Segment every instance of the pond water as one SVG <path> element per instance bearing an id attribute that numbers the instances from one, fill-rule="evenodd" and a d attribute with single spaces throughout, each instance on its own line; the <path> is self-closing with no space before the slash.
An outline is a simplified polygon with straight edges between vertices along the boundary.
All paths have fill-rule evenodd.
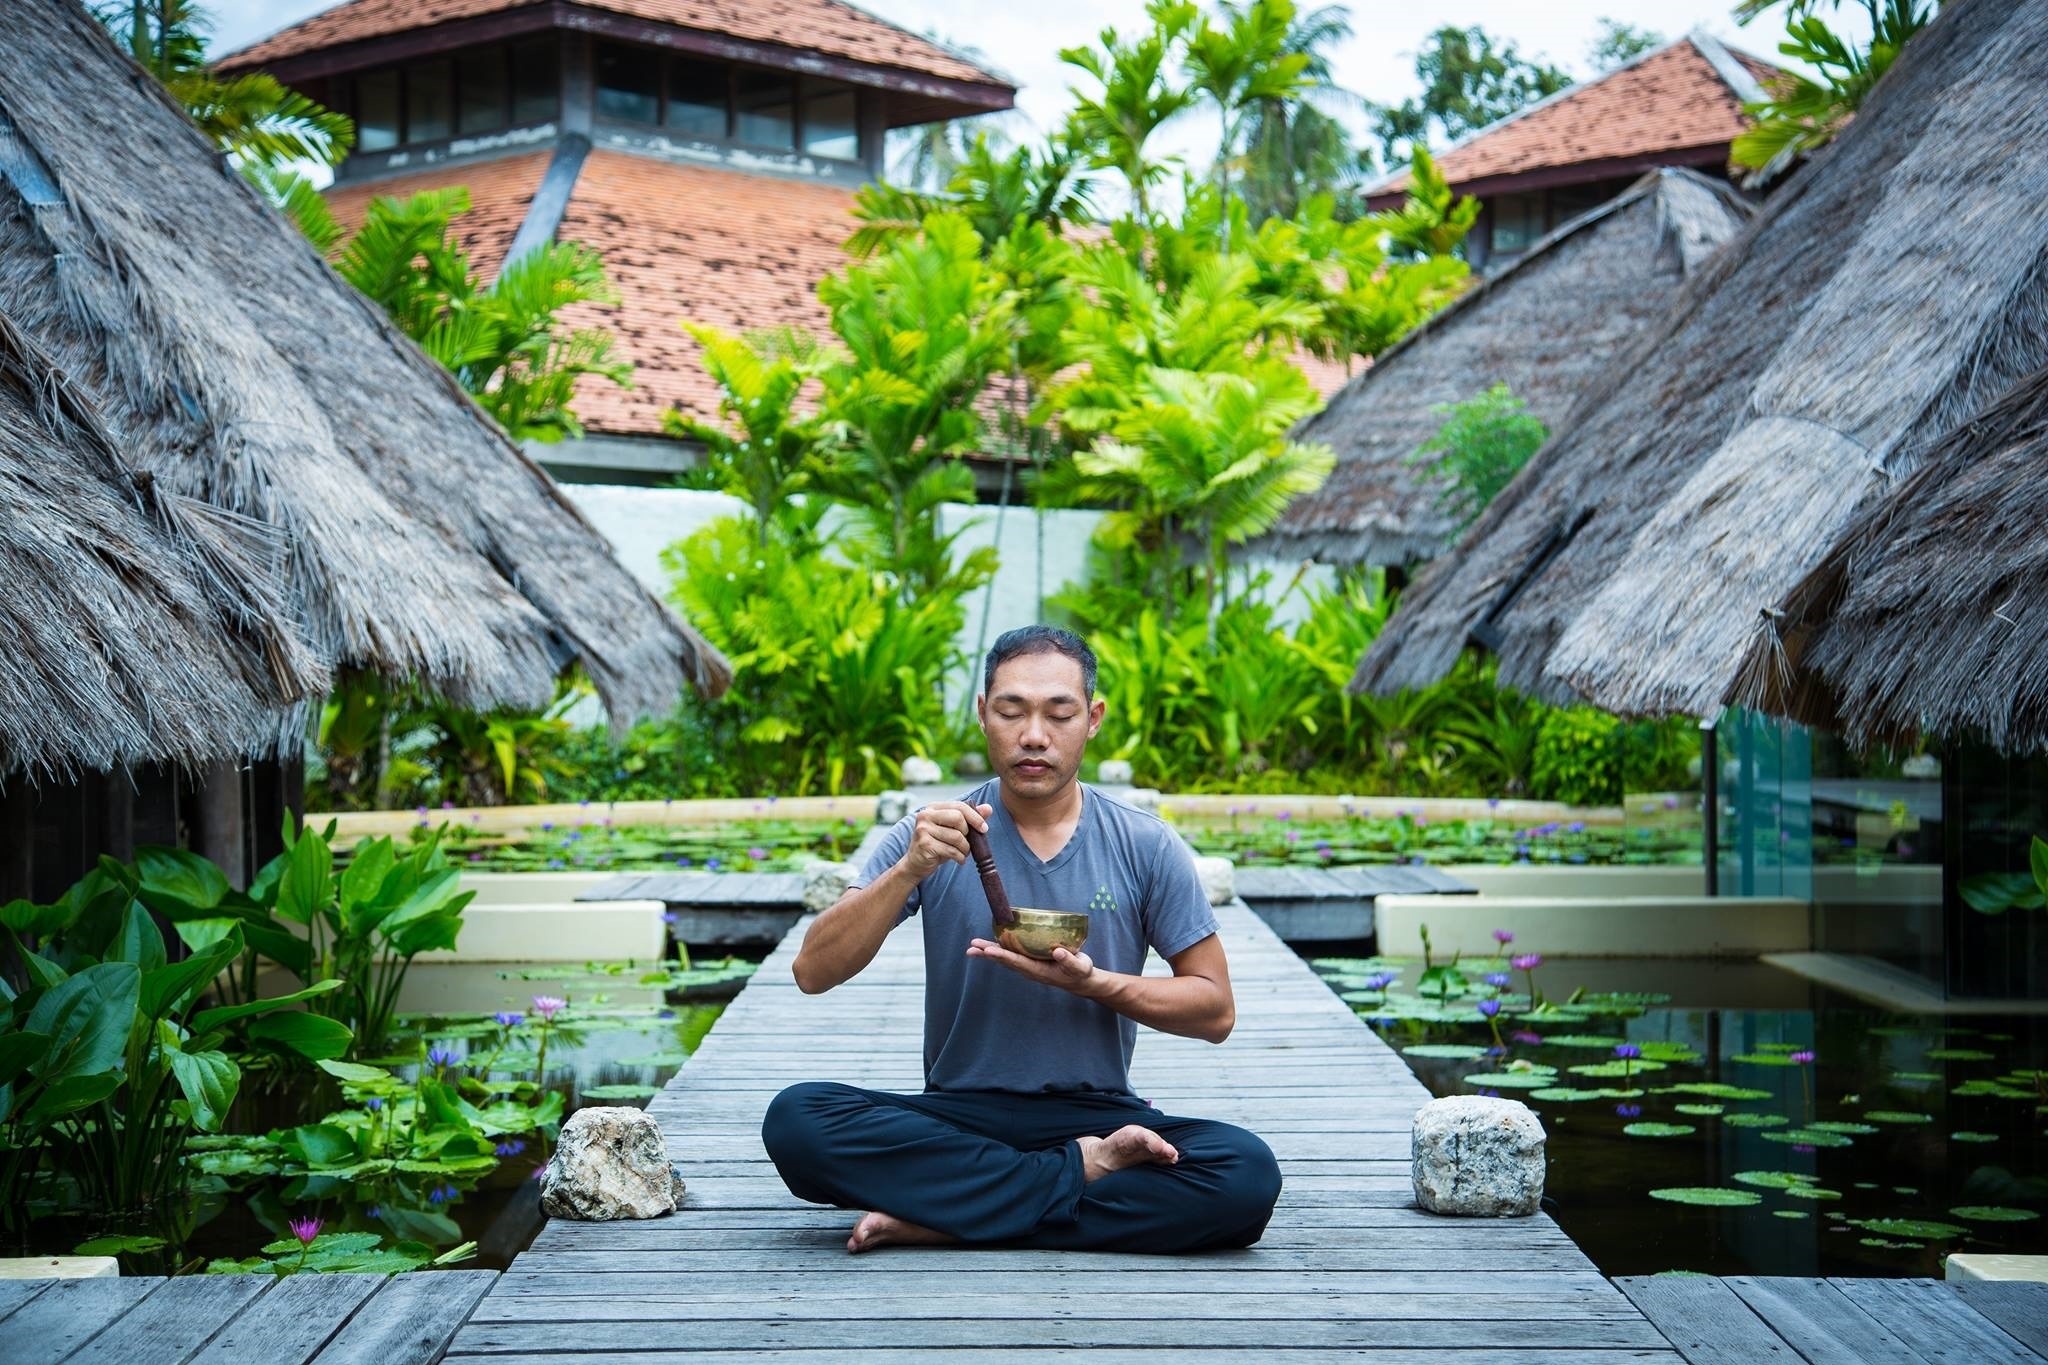
<path id="1" fill-rule="evenodd" d="M 548 822 L 517 834 L 485 831 L 458 821 L 446 824 L 445 845 L 450 860 L 472 871 L 668 871 L 781 872 L 797 870 L 815 856 L 836 860 L 850 855 L 872 823 L 871 815 L 848 815 L 839 819 L 798 821 L 766 818 L 690 826 L 615 825 L 602 815 L 575 822 Z M 423 814 L 418 830 L 433 829 Z M 856 798 L 848 800 L 849 809 L 862 803 Z"/>
<path id="2" fill-rule="evenodd" d="M 1241 866 L 1334 866 L 1405 863 L 1452 864 L 1628 865 L 1699 864 L 1702 858 L 1698 811 L 1673 797 L 1668 811 L 1662 800 L 1652 803 L 1654 814 L 1629 808 L 1624 824 L 1590 825 L 1582 821 L 1550 821 L 1526 826 L 1498 820 L 1430 820 L 1418 813 L 1388 817 L 1357 815 L 1335 820 L 1300 820 L 1287 811 L 1264 812 L 1248 807 L 1229 815 L 1226 823 L 1203 825 L 1182 821 L 1176 825 L 1199 854 L 1231 858 Z"/>
<path id="3" fill-rule="evenodd" d="M 1558 959 L 1533 968 L 1535 992 L 1555 1004 L 1531 1007 L 1530 972 L 1516 969 L 1507 949 L 1500 958 L 1457 965 L 1463 983 L 1433 978 L 1420 994 L 1421 964 L 1367 959 L 1316 958 L 1313 965 L 1437 1095 L 1494 1093 L 1528 1102 L 1549 1131 L 1546 1208 L 1608 1276 L 1683 1270 L 1714 1274 L 1940 1276 L 1943 1255 L 1956 1251 L 2048 1254 L 2048 1179 L 2042 1174 L 2048 1087 L 2048 1020 L 2029 1017 L 1921 1018 L 1886 1014 L 1763 964 Z M 1496 999 L 1501 1008 L 1490 1021 L 1479 1006 Z"/>

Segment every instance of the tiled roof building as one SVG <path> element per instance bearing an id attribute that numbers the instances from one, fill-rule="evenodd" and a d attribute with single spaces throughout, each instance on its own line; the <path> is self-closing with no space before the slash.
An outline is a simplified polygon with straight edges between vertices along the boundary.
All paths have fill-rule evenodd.
<path id="1" fill-rule="evenodd" d="M 1763 98 L 1770 83 L 1785 73 L 1769 63 L 1731 48 L 1697 31 L 1651 51 L 1601 77 L 1572 86 L 1473 133 L 1441 152 L 1437 163 L 1454 190 L 1480 199 L 1483 215 L 1466 241 L 1474 265 L 1499 268 L 1567 221 L 1625 191 L 1645 170 L 1682 165 L 1725 178 L 1731 143 L 1748 126 L 1742 105 Z M 1410 178 L 1405 171 L 1372 186 L 1367 199 L 1375 209 L 1399 205 Z"/>
<path id="2" fill-rule="evenodd" d="M 371 198 L 457 184 L 468 188 L 474 209 L 457 224 L 474 259 L 485 271 L 550 238 L 582 242 L 601 252 L 621 301 L 591 314 L 618 333 L 618 352 L 637 365 L 631 390 L 592 381 L 577 396 L 588 438 L 535 451 L 560 477 L 663 481 L 685 463 L 682 447 L 662 435 L 661 413 L 675 406 L 710 417 L 718 397 L 679 321 L 685 318 L 734 330 L 787 325 L 822 331 L 827 319 L 814 290 L 823 275 L 842 266 L 854 191 L 880 171 L 886 130 L 1011 107 L 1016 90 L 1004 77 L 840 0 L 349 0 L 222 59 L 225 71 L 261 69 L 356 119 L 359 141 L 327 197 L 344 224 L 359 223 Z"/>

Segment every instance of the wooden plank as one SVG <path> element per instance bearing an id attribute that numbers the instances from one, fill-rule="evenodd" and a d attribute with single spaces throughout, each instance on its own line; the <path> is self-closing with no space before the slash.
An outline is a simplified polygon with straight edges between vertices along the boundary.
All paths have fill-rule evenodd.
<path id="1" fill-rule="evenodd" d="M 217 1330 L 279 1281 L 272 1275 L 193 1275 L 172 1278 L 139 1302 L 68 1359 L 82 1365 L 177 1365 L 213 1337 Z"/>
<path id="2" fill-rule="evenodd" d="M 50 1279 L 34 1279 L 30 1280 L 0 1280 L 0 1319 L 4 1319 L 58 1281 Z"/>
<path id="3" fill-rule="evenodd" d="M 1929 1362 L 1970 1362 L 1974 1365 L 2038 1365 L 2040 1358 L 1974 1308 L 1962 1297 L 1938 1281 L 1830 1277 L 1828 1282 L 1903 1340 Z"/>
<path id="4" fill-rule="evenodd" d="M 434 1365 L 476 1304 L 499 1277 L 493 1271 L 445 1271 L 391 1276 L 313 1359 L 319 1365 Z"/>
<path id="5" fill-rule="evenodd" d="M 875 1293 L 893 1285 L 899 1292 L 932 1294 L 977 1287 L 977 1293 L 997 1292 L 1015 1282 L 1017 1264 L 1034 1253 L 1014 1252 L 1009 1270 L 947 1271 L 944 1252 L 914 1253 L 843 1258 L 835 1269 L 777 1273 L 700 1271 L 686 1278 L 673 1272 L 623 1271 L 611 1274 L 520 1269 L 519 1262 L 549 1259 L 523 1253 L 493 1291 L 493 1297 L 658 1297 L 678 1293 L 742 1294 L 761 1291 L 769 1283 L 832 1289 L 862 1283 Z M 1339 1295 L 1437 1299 L 1434 1310 L 1446 1319 L 1460 1316 L 1459 1302 L 1477 1291 L 1478 1277 L 1459 1271 L 1384 1271 L 1374 1274 L 1264 1270 L 1262 1259 L 1236 1269 L 1194 1270 L 1209 1261 L 1186 1261 L 1181 1269 L 1119 1268 L 1112 1261 L 1093 1268 L 1032 1273 L 1033 1293 L 1101 1291 L 1112 1284 L 1124 1292 L 1230 1293 L 1317 1292 Z M 1508 1296 L 1605 1299 L 1602 1277 L 1590 1267 L 1582 1272 L 1499 1272 L 1483 1278 L 1488 1289 Z"/>
<path id="6" fill-rule="evenodd" d="M 1026 1350 L 969 1347 L 919 1350 L 917 1365 L 1034 1365 L 1041 1361 L 1078 1361 L 1088 1365 L 1158 1365 L 1163 1356 L 1177 1365 L 1247 1365 L 1243 1349 L 1153 1351 L 1144 1349 L 1064 1348 L 1052 1347 Z M 576 1352 L 572 1358 L 580 1365 L 843 1365 L 849 1344 L 822 1350 L 777 1350 L 773 1355 L 749 1350 L 696 1350 L 675 1346 L 642 1350 Z M 1516 1365 L 1681 1365 L 1681 1357 L 1669 1351 L 1639 1349 L 1525 1348 L 1513 1357 Z M 1339 1358 L 1348 1365 L 1463 1365 L 1493 1358 L 1432 1348 L 1383 1347 L 1369 1344 L 1347 1347 Z M 559 1365 L 563 1352 L 510 1351 L 471 1355 L 458 1342 L 446 1360 L 481 1365 Z M 1333 1365 L 1328 1350 L 1261 1349 L 1254 1358 L 1261 1365 Z"/>
<path id="7" fill-rule="evenodd" d="M 0 1331 L 0 1341 L 4 1341 L 6 1365 L 41 1365 L 60 1361 L 82 1347 L 167 1281 L 161 1277 L 117 1277 L 57 1281 L 9 1315 Z"/>
<path id="8" fill-rule="evenodd" d="M 2048 1358 L 2048 1284 L 2014 1281 L 2003 1282 L 1962 1280 L 1945 1282 L 1973 1309 L 1996 1324 L 2008 1334 L 2044 1358 Z"/>
<path id="9" fill-rule="evenodd" d="M 370 1274 L 330 1273 L 295 1275 L 280 1279 L 269 1291 L 225 1324 L 189 1365 L 242 1365 L 259 1361 L 269 1365 L 302 1365 L 319 1351 L 384 1282 L 385 1276 Z"/>
<path id="10" fill-rule="evenodd" d="M 1712 1277 L 1625 1277 L 1614 1281 L 1690 1365 L 1752 1365 L 1756 1362 L 1780 1362 L 1796 1365 L 1802 1357 L 1749 1309 L 1732 1289 Z"/>
<path id="11" fill-rule="evenodd" d="M 1787 1277 L 1729 1277 L 1723 1280 L 1767 1325 L 1814 1365 L 1861 1365 L 1874 1361 L 1918 1362 L 1924 1358 L 1823 1279 Z"/>

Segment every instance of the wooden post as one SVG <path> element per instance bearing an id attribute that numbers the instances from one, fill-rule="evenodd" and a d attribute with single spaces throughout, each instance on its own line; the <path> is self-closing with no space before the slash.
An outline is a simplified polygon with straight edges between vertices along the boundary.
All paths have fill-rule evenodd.
<path id="1" fill-rule="evenodd" d="M 99 774 L 95 779 L 98 821 L 96 854 L 103 854 L 124 862 L 132 860 L 136 843 L 134 831 L 135 799 L 134 778 L 125 768 Z"/>
<path id="2" fill-rule="evenodd" d="M 33 818 L 35 809 L 34 793 L 25 777 L 16 773 L 0 787 L 0 903 L 32 896 L 34 848 Z"/>
<path id="3" fill-rule="evenodd" d="M 207 764 L 196 773 L 197 785 L 193 807 L 192 849 L 218 865 L 233 888 L 246 889 L 249 879 L 246 850 L 246 810 L 242 769 L 236 761 Z"/>

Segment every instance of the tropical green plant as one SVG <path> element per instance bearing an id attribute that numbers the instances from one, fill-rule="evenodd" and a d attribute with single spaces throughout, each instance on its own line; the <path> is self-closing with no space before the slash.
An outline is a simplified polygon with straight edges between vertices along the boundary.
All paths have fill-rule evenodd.
<path id="1" fill-rule="evenodd" d="M 1496 39 L 1477 26 L 1462 28 L 1446 25 L 1432 32 L 1415 54 L 1415 72 L 1423 92 L 1397 106 L 1375 106 L 1372 126 L 1388 161 L 1406 160 L 1414 146 L 1455 140 L 1573 84 L 1570 74 L 1541 60 L 1525 58 L 1512 42 Z"/>
<path id="2" fill-rule="evenodd" d="M 1437 487 L 1437 505 L 1453 522 L 1455 535 L 1471 524 L 1507 485 L 1547 439 L 1547 428 L 1505 384 L 1499 382 L 1463 401 L 1433 406 L 1432 412 L 1444 418 L 1436 432 L 1408 456 L 1409 463 L 1423 466 L 1428 480 Z"/>
<path id="3" fill-rule="evenodd" d="M 1195 90 L 1174 81 L 1167 65 L 1177 44 L 1199 19 L 1198 7 L 1184 0 L 1151 0 L 1147 8 L 1151 29 L 1127 41 L 1112 26 L 1102 29 L 1096 47 L 1078 46 L 1060 50 L 1060 60 L 1093 78 L 1100 90 L 1090 93 L 1069 87 L 1076 102 L 1069 115 L 1067 135 L 1073 144 L 1089 149 L 1091 165 L 1119 173 L 1130 192 L 1134 222 L 1142 226 L 1152 222 L 1150 190 L 1170 172 L 1170 161 L 1153 160 L 1147 146 L 1160 127 L 1196 102 Z"/>
<path id="4" fill-rule="evenodd" d="M 517 440 L 554 441 L 583 434 L 570 405 L 576 384 L 586 375 L 629 385 L 631 364 L 612 358 L 613 336 L 600 328 L 566 328 L 559 315 L 574 304 L 616 302 L 597 252 L 576 242 L 551 242 L 507 261 L 488 284 L 472 266 L 454 231 L 454 220 L 471 209 L 468 190 L 459 186 L 419 192 L 404 200 L 382 196 L 371 201 L 363 225 L 339 250 L 335 268 L 355 287 L 386 310 L 403 331 L 454 374 L 461 386 Z"/>
<path id="5" fill-rule="evenodd" d="M 475 894 L 461 888 L 433 833 L 400 851 L 388 835 L 358 842 L 341 874 L 334 871 L 331 830 L 284 829 L 285 850 L 258 871 L 247 892 L 235 891 L 215 865 L 189 851 L 166 848 L 142 849 L 135 864 L 133 895 L 176 926 L 181 937 L 197 946 L 234 931 L 241 940 L 221 984 L 225 997 L 238 1006 L 254 998 L 261 959 L 268 959 L 322 994 L 292 1027 L 303 1032 L 306 1043 L 324 1039 L 322 1056 L 377 1055 L 390 1035 L 396 1000 L 413 957 L 424 950 L 453 948 L 462 925 L 461 912 Z"/>
<path id="6" fill-rule="evenodd" d="M 683 324 L 702 349 L 704 368 L 720 387 L 720 413 L 728 424 L 710 423 L 673 409 L 663 415 L 664 428 L 671 434 L 697 442 L 706 454 L 702 476 L 693 483 L 744 499 L 752 510 L 757 535 L 763 544 L 778 531 L 800 544 L 812 541 L 826 505 L 822 499 L 802 497 L 812 483 L 819 436 L 817 419 L 798 413 L 795 405 L 801 387 L 818 369 L 818 350 L 792 337 L 764 351 L 745 339 L 705 325 Z"/>
<path id="7" fill-rule="evenodd" d="M 1532 777 L 1537 795 L 1578 805 L 1613 804 L 1622 794 L 1621 722 L 1613 716 L 1586 706 L 1553 709 L 1542 719 L 1532 760 Z"/>
<path id="8" fill-rule="evenodd" d="M 2036 835 L 2029 844 L 2029 866 L 2025 872 L 1979 874 L 1962 880 L 1957 891 L 1963 902 L 1978 913 L 1996 915 L 2014 909 L 2037 910 L 2048 904 L 2048 841 Z"/>
<path id="9" fill-rule="evenodd" d="M 1231 177 L 1249 121 L 1256 110 L 1270 103 L 1286 104 L 1298 98 L 1307 86 L 1310 55 L 1295 49 L 1290 42 L 1296 14 L 1294 0 L 1220 0 L 1218 24 L 1208 14 L 1199 14 L 1185 35 L 1184 68 L 1191 87 L 1214 103 L 1220 122 L 1218 150 L 1212 168 L 1223 201 L 1231 198 Z M 1225 250 L 1230 246 L 1231 216 L 1219 216 Z"/>
<path id="10" fill-rule="evenodd" d="M 1282 43 L 1286 52 L 1304 58 L 1296 90 L 1286 98 L 1261 97 L 1249 107 L 1242 135 L 1242 191 L 1253 225 L 1273 216 L 1291 216 L 1305 200 L 1319 194 L 1330 195 L 1339 218 L 1363 217 L 1364 209 L 1355 191 L 1371 164 L 1371 154 L 1355 146 L 1342 116 L 1364 107 L 1362 99 L 1336 84 L 1330 49 L 1353 36 L 1348 10 L 1340 4 L 1295 13 Z"/>
<path id="11" fill-rule="evenodd" d="M 1588 60 L 1594 71 L 1603 73 L 1624 65 L 1664 44 L 1666 38 L 1657 31 L 1604 17 L 1598 20 L 1598 31 L 1588 50 Z"/>
<path id="12" fill-rule="evenodd" d="M 1022 224 L 1040 224 L 1056 233 L 1068 224 L 1087 222 L 1093 213 L 1092 187 L 1084 172 L 1081 155 L 1063 135 L 1057 133 L 1040 146 L 1021 146 L 1000 152 L 986 135 L 977 136 L 954 166 L 939 193 L 925 192 L 875 180 L 856 192 L 852 213 L 860 225 L 844 245 L 850 254 L 863 259 L 895 241 L 918 234 L 930 213 L 952 210 L 965 218 L 988 251 Z"/>
<path id="13" fill-rule="evenodd" d="M 227 1049 L 233 1036 L 318 1058 L 334 1056 L 351 1042 L 347 1027 L 288 1007 L 329 997 L 345 983 L 327 976 L 285 995 L 200 1008 L 215 979 L 247 951 L 241 925 L 221 920 L 176 926 L 190 953 L 173 962 L 158 923 L 137 897 L 136 873 L 110 859 L 51 904 L 14 901 L 0 908 L 8 948 L 26 986 L 18 991 L 0 978 L 0 1219 L 16 1229 L 50 1206 L 53 1187 L 69 1187 L 69 1200 L 110 1218 L 169 1218 L 186 1134 L 219 1130 L 239 1090 L 243 1070 Z"/>
<path id="14" fill-rule="evenodd" d="M 1787 30 L 1778 50 L 1796 64 L 1767 91 L 1768 98 L 1744 107 L 1754 124 L 1731 145 L 1731 161 L 1752 171 L 1749 183 L 1760 184 L 1774 177 L 1795 159 L 1833 140 L 1891 67 L 1906 44 L 1934 21 L 1942 0 L 1857 0 L 1872 30 L 1867 45 L 1860 46 L 1831 27 L 1818 11 L 1838 8 L 1841 0 L 1741 0 L 1734 13 L 1745 25 L 1784 2 L 1787 9 Z M 1819 72 L 1819 80 L 1800 73 L 1799 66 Z"/>

